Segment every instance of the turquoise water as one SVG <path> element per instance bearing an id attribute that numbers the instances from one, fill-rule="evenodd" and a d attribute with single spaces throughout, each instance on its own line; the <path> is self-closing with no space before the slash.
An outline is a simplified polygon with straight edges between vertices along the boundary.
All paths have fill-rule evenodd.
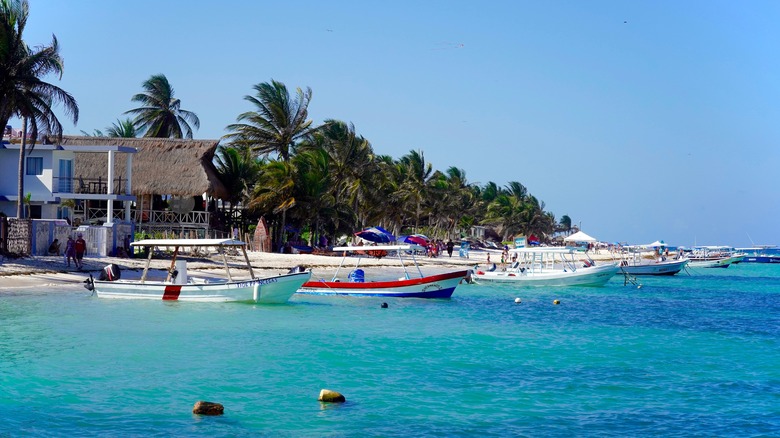
<path id="1" fill-rule="evenodd" d="M 100 300 L 79 289 L 15 292 L 0 297 L 0 435 L 117 436 L 584 436 L 780 436 L 780 266 L 743 264 L 720 270 L 703 270 L 668 278 L 641 278 L 644 287 L 625 286 L 619 277 L 602 287 L 546 290 L 468 285 L 460 286 L 451 300 L 305 297 L 281 306 Z M 224 404 L 224 417 L 192 416 L 192 405 L 200 399 Z M 321 405 L 316 398 L 323 387 L 339 391 L 348 398 L 344 405 Z"/>

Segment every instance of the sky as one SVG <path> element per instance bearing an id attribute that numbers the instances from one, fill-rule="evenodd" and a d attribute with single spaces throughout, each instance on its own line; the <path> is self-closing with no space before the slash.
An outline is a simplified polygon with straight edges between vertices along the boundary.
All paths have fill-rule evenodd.
<path id="1" fill-rule="evenodd" d="M 357 133 L 370 141 L 376 153 L 398 158 L 417 149 L 435 169 L 462 168 L 471 184 L 522 182 L 558 220 L 566 214 L 589 235 L 603 241 L 639 244 L 660 240 L 674 246 L 780 244 L 780 147 L 780 1 L 683 1 L 369 1 L 171 1 L 33 0 L 24 39 L 31 46 L 49 44 L 56 34 L 65 63 L 63 78 L 46 78 L 75 96 L 81 112 L 77 127 L 62 117 L 66 135 L 105 129 L 138 105 L 130 100 L 149 76 L 162 73 L 169 79 L 183 108 L 196 113 L 202 123 L 194 138 L 219 140 L 240 113 L 255 110 L 243 97 L 254 94 L 252 86 L 274 79 L 294 88 L 312 88 L 309 116 L 316 125 L 330 118 L 354 124 Z"/>

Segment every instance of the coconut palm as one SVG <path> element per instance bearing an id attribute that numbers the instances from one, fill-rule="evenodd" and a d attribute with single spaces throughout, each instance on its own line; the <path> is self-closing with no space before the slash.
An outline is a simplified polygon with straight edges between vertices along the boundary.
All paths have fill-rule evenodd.
<path id="1" fill-rule="evenodd" d="M 142 84 L 145 92 L 134 95 L 130 101 L 141 103 L 141 107 L 126 111 L 125 114 L 134 115 L 133 123 L 138 131 L 145 131 L 144 137 L 163 138 L 193 138 L 193 126 L 198 129 L 200 125 L 198 116 L 192 112 L 181 109 L 181 101 L 174 97 L 174 90 L 164 74 L 153 75 Z"/>
<path id="2" fill-rule="evenodd" d="M 52 135 L 55 141 L 60 142 L 63 130 L 62 126 L 52 108 L 60 103 L 66 115 L 72 118 L 74 125 L 78 120 L 78 107 L 75 98 L 62 89 L 41 79 L 52 73 L 62 78 L 63 68 L 63 60 L 59 53 L 58 40 L 53 36 L 50 46 L 42 46 L 30 49 L 23 39 L 23 35 L 29 14 L 29 2 L 25 0 L 0 0 L 0 126 L 5 126 L 10 118 L 15 116 L 22 119 L 22 144 L 20 148 L 18 179 L 17 216 L 23 217 L 25 157 L 34 147 L 39 134 Z M 26 141 L 30 138 L 29 147 Z"/>
<path id="3" fill-rule="evenodd" d="M 233 218 L 233 213 L 236 205 L 249 199 L 250 194 L 257 177 L 261 163 L 258 162 L 247 153 L 228 147 L 220 149 L 215 158 L 215 165 L 220 179 L 226 187 L 230 197 L 226 200 L 230 202 L 230 213 L 228 217 Z"/>
<path id="4" fill-rule="evenodd" d="M 226 129 L 232 132 L 223 137 L 234 147 L 248 147 L 260 154 L 265 155 L 275 153 L 285 162 L 289 161 L 295 145 L 312 132 L 312 121 L 308 119 L 308 107 L 312 94 L 311 89 L 307 88 L 305 92 L 298 88 L 296 90 L 297 99 L 291 99 L 287 87 L 282 83 L 273 80 L 269 83 L 259 83 L 252 88 L 257 92 L 255 96 L 245 96 L 245 100 L 251 103 L 257 108 L 256 112 L 247 112 L 240 114 L 237 118 L 238 123 L 229 125 Z"/>
<path id="5" fill-rule="evenodd" d="M 375 180 L 371 176 L 377 172 L 377 168 L 374 158 L 374 154 L 370 142 L 361 136 L 357 135 L 354 126 L 338 120 L 326 120 L 324 124 L 314 132 L 311 139 L 301 145 L 301 150 L 322 149 L 328 158 L 332 193 L 336 204 L 343 204 L 349 207 L 353 212 L 349 216 L 357 219 L 359 223 L 350 223 L 353 228 L 359 228 L 365 225 L 367 219 L 362 213 L 369 210 L 363 208 L 370 199 L 374 189 L 371 184 Z"/>
<path id="6" fill-rule="evenodd" d="M 560 220 L 558 230 L 565 232 L 570 235 L 572 227 L 572 222 L 571 218 L 567 215 L 563 215 Z"/>
<path id="7" fill-rule="evenodd" d="M 134 124 L 132 120 L 128 118 L 124 120 L 117 119 L 117 122 L 112 124 L 112 126 L 106 128 L 106 134 L 108 137 L 129 138 L 133 138 L 137 137 L 138 133 Z"/>
<path id="8" fill-rule="evenodd" d="M 414 229 L 416 233 L 419 229 L 420 225 L 420 220 L 423 215 L 424 202 L 427 198 L 428 192 L 428 182 L 432 175 L 433 171 L 431 163 L 426 163 L 423 152 L 413 150 L 401 158 L 398 163 L 399 175 L 401 175 L 402 179 L 399 189 L 395 196 L 399 197 L 406 204 L 408 211 L 414 212 Z"/>
<path id="9" fill-rule="evenodd" d="M 291 153 L 297 143 L 312 133 L 311 120 L 308 120 L 308 105 L 312 95 L 310 87 L 305 93 L 298 87 L 297 92 L 297 99 L 291 100 L 286 86 L 282 83 L 272 80 L 271 83 L 260 83 L 253 87 L 256 92 L 256 96 L 244 96 L 246 100 L 256 106 L 258 112 L 247 112 L 240 114 L 237 118 L 238 123 L 229 125 L 226 129 L 232 132 L 224 136 L 231 146 L 238 148 L 249 148 L 262 155 L 276 153 L 284 163 L 289 163 Z M 281 229 L 285 228 L 287 208 L 281 208 Z M 280 205 L 287 205 L 295 200 L 282 201 Z M 286 240 L 286 234 L 282 232 L 281 237 L 282 241 Z M 266 193 L 263 198 L 270 195 Z"/>

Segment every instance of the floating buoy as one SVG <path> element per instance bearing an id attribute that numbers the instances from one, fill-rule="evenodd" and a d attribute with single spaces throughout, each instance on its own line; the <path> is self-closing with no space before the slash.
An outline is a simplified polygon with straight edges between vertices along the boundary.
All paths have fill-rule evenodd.
<path id="1" fill-rule="evenodd" d="M 206 415 L 214 416 L 219 415 L 223 415 L 224 411 L 223 404 L 204 401 L 197 401 L 193 408 L 193 414 Z"/>
<path id="2" fill-rule="evenodd" d="M 385 302 L 384 301 L 381 305 L 381 308 L 388 308 L 388 304 Z"/>
<path id="3" fill-rule="evenodd" d="M 520 302 L 521 304 L 521 300 L 518 296 L 518 298 L 515 298 L 514 302 L 519 304 Z"/>
<path id="4" fill-rule="evenodd" d="M 319 396 L 318 401 L 322 402 L 333 403 L 344 403 L 346 400 L 344 396 L 338 392 L 326 389 L 321 389 Z"/>
<path id="5" fill-rule="evenodd" d="M 553 303 L 554 305 L 558 305 L 560 304 L 560 300 L 554 300 Z"/>

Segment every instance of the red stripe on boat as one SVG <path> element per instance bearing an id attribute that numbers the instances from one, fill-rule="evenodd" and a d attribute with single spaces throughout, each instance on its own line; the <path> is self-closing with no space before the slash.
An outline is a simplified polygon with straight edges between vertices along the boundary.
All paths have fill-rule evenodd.
<path id="1" fill-rule="evenodd" d="M 315 281 L 309 281 L 300 286 L 303 288 L 318 288 L 327 285 L 327 287 L 335 289 L 378 289 L 410 286 L 427 284 L 454 278 L 465 278 L 469 271 L 457 271 L 448 273 L 433 275 L 421 278 L 414 278 L 405 280 L 354 282 L 332 282 L 319 280 Z"/>
<path id="2" fill-rule="evenodd" d="M 182 286 L 180 285 L 169 285 L 165 287 L 164 293 L 162 299 L 165 300 L 177 300 L 180 294 Z"/>

